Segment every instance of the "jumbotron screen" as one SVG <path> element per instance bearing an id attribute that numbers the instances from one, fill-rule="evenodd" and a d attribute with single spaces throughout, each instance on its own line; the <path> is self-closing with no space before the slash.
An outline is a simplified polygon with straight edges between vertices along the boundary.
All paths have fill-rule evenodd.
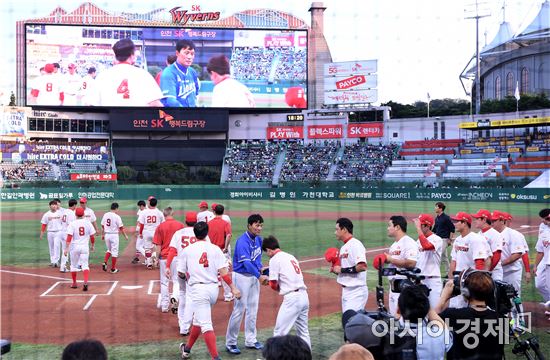
<path id="1" fill-rule="evenodd" d="M 41 107 L 180 107 L 286 109 L 290 108 L 307 109 L 307 34 L 306 30 L 139 27 L 70 25 L 26 24 L 26 105 Z"/>

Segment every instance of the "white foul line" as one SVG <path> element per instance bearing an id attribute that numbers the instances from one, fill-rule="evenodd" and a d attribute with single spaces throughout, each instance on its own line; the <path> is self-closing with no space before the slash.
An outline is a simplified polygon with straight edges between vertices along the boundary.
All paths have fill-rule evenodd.
<path id="1" fill-rule="evenodd" d="M 323 258 L 314 258 L 316 259 L 301 260 L 298 262 L 302 263 L 313 262 L 322 260 L 326 260 Z M 368 250 L 364 253 L 368 253 L 377 252 L 389 249 L 389 248 L 385 247 L 387 248 L 380 248 Z"/>
<path id="2" fill-rule="evenodd" d="M 59 284 L 61 282 L 57 281 L 59 282 L 54 283 L 51 287 L 42 294 L 39 296 L 41 297 L 45 296 Z"/>
<path id="3" fill-rule="evenodd" d="M 83 308 L 84 311 L 88 310 L 91 306 L 93 302 L 97 297 L 99 295 L 95 294 L 97 295 L 93 295 L 91 298 L 86 304 Z"/>
<path id="4" fill-rule="evenodd" d="M 66 278 L 56 277 L 44 275 L 35 274 L 22 272 L 11 271 L 2 269 L 0 269 L 0 272 L 13 273 L 11 274 L 22 275 L 31 276 L 33 277 L 46 278 L 65 281 L 70 280 Z"/>
<path id="5" fill-rule="evenodd" d="M 157 280 L 150 280 L 149 283 L 148 291 L 148 295 L 153 295 L 152 292 L 154 284 L 154 282 Z"/>
<path id="6" fill-rule="evenodd" d="M 117 285 L 119 281 L 115 281 L 112 285 L 110 289 L 108 291 L 106 295 L 111 295 Z"/>

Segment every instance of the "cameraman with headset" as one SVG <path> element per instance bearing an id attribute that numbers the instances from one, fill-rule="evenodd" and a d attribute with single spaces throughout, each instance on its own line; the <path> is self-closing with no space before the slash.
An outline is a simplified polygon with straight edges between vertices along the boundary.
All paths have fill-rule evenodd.
<path id="1" fill-rule="evenodd" d="M 449 280 L 443 289 L 439 303 L 435 309 L 453 330 L 454 344 L 447 356 L 447 360 L 465 359 L 472 360 L 479 359 L 487 360 L 503 358 L 504 350 L 504 341 L 498 339 L 508 336 L 506 322 L 501 319 L 497 312 L 488 307 L 487 303 L 492 301 L 495 296 L 495 285 L 489 272 L 469 268 L 462 273 L 460 279 L 460 296 L 466 300 L 468 306 L 464 308 L 448 308 L 449 300 L 459 294 L 453 280 Z"/>

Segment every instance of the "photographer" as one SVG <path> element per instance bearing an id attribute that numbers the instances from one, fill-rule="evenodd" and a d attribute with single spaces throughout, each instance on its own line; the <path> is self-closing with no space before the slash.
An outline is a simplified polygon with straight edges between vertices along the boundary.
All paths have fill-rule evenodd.
<path id="1" fill-rule="evenodd" d="M 425 285 L 406 286 L 401 292 L 398 302 L 397 319 L 389 317 L 387 313 L 356 312 L 352 310 L 346 311 L 343 315 L 345 338 L 348 342 L 359 344 L 372 352 L 375 358 L 386 359 L 443 359 L 445 354 L 452 347 L 452 337 L 443 320 L 430 306 Z"/>
<path id="2" fill-rule="evenodd" d="M 495 285 L 489 272 L 472 269 L 467 269 L 461 274 L 460 283 L 460 296 L 466 300 L 468 306 L 464 308 L 448 308 L 449 301 L 456 293 L 454 281 L 450 279 L 443 289 L 439 303 L 435 309 L 443 319 L 447 321 L 453 332 L 454 344 L 447 356 L 447 360 L 466 359 L 470 360 L 479 359 L 502 359 L 504 349 L 503 340 L 508 334 L 507 323 L 493 310 L 486 305 L 494 298 L 494 289 Z"/>

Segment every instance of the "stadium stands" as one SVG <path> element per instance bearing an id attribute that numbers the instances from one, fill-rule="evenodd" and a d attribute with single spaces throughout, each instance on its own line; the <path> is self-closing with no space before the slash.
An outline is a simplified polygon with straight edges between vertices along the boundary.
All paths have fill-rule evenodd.
<path id="1" fill-rule="evenodd" d="M 242 80 L 272 81 L 289 80 L 305 81 L 307 61 L 307 55 L 305 50 L 300 50 L 296 51 L 290 47 L 284 47 L 280 48 L 235 48 L 231 58 L 231 67 L 232 75 L 235 79 Z"/>
<path id="2" fill-rule="evenodd" d="M 382 145 L 372 145 L 364 143 L 356 143 L 345 147 L 342 158 L 337 160 L 337 164 L 333 178 L 335 180 L 377 180 L 382 178 L 387 168 L 391 163 L 393 159 L 397 158 L 398 144 Z"/>
<path id="3" fill-rule="evenodd" d="M 340 146 L 340 141 L 333 142 L 327 141 L 320 144 L 314 144 L 312 143 L 305 145 L 301 143 L 290 143 L 287 148 L 285 162 L 282 169 L 281 176 L 281 181 L 294 182 L 313 181 L 318 180 L 322 181 L 327 179 L 331 166 L 335 163 L 335 158 Z"/>
<path id="4" fill-rule="evenodd" d="M 228 168 L 227 182 L 268 182 L 272 181 L 276 162 L 280 149 L 279 144 L 268 142 L 264 140 L 244 140 L 241 142 L 232 142 L 226 152 L 224 163 Z"/>

